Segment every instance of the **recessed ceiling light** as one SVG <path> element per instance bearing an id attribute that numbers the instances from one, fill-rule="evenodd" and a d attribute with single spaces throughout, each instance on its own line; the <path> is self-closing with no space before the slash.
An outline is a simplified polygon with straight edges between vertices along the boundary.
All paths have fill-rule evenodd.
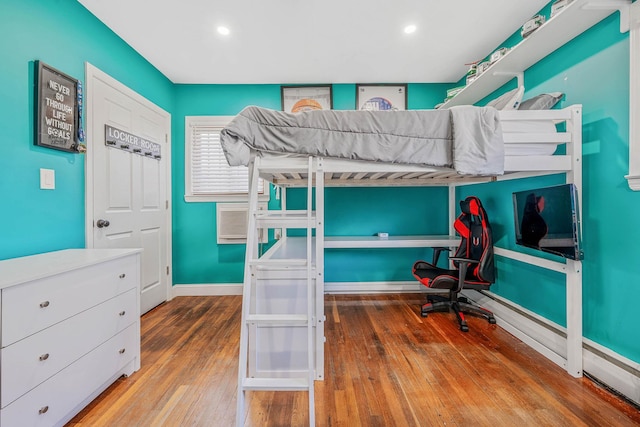
<path id="1" fill-rule="evenodd" d="M 417 29 L 416 25 L 409 25 L 404 28 L 404 32 L 407 34 L 411 34 L 415 32 Z"/>
<path id="2" fill-rule="evenodd" d="M 230 34 L 230 29 L 224 26 L 220 26 L 218 27 L 217 28 L 217 32 L 220 34 L 225 36 Z"/>

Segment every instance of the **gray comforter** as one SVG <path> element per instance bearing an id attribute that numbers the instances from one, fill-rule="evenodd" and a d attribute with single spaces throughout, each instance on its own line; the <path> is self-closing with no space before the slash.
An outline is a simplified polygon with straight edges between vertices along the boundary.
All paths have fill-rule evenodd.
<path id="1" fill-rule="evenodd" d="M 228 162 L 231 166 L 248 165 L 252 152 L 329 157 L 357 160 L 449 167 L 464 175 L 501 175 L 504 171 L 504 148 L 498 111 L 491 107 L 458 106 L 443 110 L 375 111 L 360 111 L 334 110 L 312 111 L 294 114 L 251 106 L 241 111 L 221 132 L 221 144 Z"/>

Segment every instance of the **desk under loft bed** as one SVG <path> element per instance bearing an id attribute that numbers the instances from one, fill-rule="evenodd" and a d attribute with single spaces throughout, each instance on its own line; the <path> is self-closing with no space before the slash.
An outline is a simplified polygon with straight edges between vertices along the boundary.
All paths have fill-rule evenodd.
<path id="1" fill-rule="evenodd" d="M 562 173 L 568 182 L 576 185 L 580 205 L 582 190 L 582 106 L 574 105 L 558 110 L 520 111 L 489 111 L 498 115 L 504 147 L 500 148 L 502 174 L 480 175 L 460 172 L 455 165 L 440 166 L 330 157 L 324 153 L 283 153 L 292 148 L 278 149 L 252 146 L 256 139 L 269 138 L 262 129 L 248 129 L 246 135 L 234 133 L 231 144 L 245 151 L 244 159 L 234 161 L 250 166 L 249 222 L 244 282 L 238 402 L 238 421 L 242 421 L 244 412 L 244 390 L 305 390 L 309 392 L 311 425 L 313 425 L 313 381 L 324 379 L 324 249 L 331 248 L 457 247 L 459 241 L 453 230 L 456 208 L 455 190 L 457 186 Z M 433 236 L 391 236 L 385 240 L 372 236 L 324 236 L 324 211 L 333 207 L 324 204 L 324 188 L 329 187 L 385 187 L 390 186 L 448 186 L 449 235 Z M 497 247 L 496 255 L 563 273 L 566 278 L 567 311 L 566 352 L 560 356 L 531 339 L 527 343 L 567 370 L 574 377 L 582 376 L 582 289 L 581 262 L 570 260 L 559 262 Z M 258 211 L 258 177 L 282 188 L 282 211 Z M 286 189 L 307 187 L 307 210 L 286 210 Z M 259 252 L 259 230 L 266 229 L 282 229 L 282 238 L 263 254 Z M 318 138 L 315 124 L 311 136 L 287 128 L 285 139 Z M 355 112 L 332 112 L 344 126 L 343 113 L 350 120 Z M 288 237 L 286 229 L 303 229 L 302 237 Z M 451 133 L 470 138 L 469 129 L 455 130 Z M 281 132 L 280 123 L 269 122 L 265 127 Z M 345 134 L 345 141 L 355 133 L 349 121 Z M 448 148 L 454 152 L 461 149 L 453 146 Z M 478 122 L 492 122 L 485 117 Z M 338 142 L 340 136 L 332 135 Z"/>

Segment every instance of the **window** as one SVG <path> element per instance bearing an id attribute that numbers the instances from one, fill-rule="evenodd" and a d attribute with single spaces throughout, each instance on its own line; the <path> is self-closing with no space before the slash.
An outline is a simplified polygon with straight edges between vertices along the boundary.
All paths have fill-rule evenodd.
<path id="1" fill-rule="evenodd" d="M 197 202 L 246 201 L 248 192 L 248 168 L 244 166 L 229 167 L 220 143 L 220 133 L 224 126 L 232 120 L 234 116 L 187 116 L 185 122 L 185 201 L 190 202 Z M 266 199 L 263 180 L 259 180 L 260 194 L 260 200 Z"/>

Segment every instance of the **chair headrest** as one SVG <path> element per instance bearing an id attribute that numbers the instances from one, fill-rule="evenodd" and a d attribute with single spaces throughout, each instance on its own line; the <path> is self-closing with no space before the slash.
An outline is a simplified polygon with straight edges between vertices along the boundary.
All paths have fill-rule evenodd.
<path id="1" fill-rule="evenodd" d="M 478 198 L 473 196 L 470 196 L 460 202 L 461 211 L 466 214 L 479 215 L 480 207 L 480 202 Z"/>

